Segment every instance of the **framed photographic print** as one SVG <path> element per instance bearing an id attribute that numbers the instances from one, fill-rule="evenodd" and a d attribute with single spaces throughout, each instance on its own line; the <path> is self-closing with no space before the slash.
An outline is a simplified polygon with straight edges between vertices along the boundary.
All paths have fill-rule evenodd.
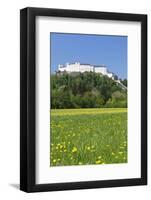
<path id="1" fill-rule="evenodd" d="M 132 14 L 86 11 L 39 8 L 26 8 L 21 10 L 20 15 L 20 128 L 20 189 L 27 192 L 51 191 L 58 190 L 81 189 L 143 185 L 147 185 L 147 16 L 142 14 Z"/>

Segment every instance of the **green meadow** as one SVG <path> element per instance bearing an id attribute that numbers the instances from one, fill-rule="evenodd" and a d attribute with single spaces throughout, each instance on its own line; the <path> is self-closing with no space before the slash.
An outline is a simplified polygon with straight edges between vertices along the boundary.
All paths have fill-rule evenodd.
<path id="1" fill-rule="evenodd" d="M 127 108 L 81 108 L 79 109 L 51 109 L 50 118 L 51 123 L 50 134 L 50 141 L 51 139 L 50 148 L 50 166 L 62 166 L 79 165 L 102 164 L 125 163 L 127 162 Z"/>

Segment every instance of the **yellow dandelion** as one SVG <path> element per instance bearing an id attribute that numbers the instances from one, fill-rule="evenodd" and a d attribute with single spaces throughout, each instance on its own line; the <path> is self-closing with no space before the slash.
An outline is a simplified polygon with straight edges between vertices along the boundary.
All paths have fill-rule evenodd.
<path id="1" fill-rule="evenodd" d="M 72 152 L 72 153 L 77 152 L 77 148 L 75 147 L 73 147 Z"/>
<path id="2" fill-rule="evenodd" d="M 53 163 L 56 163 L 57 160 L 55 159 L 53 159 Z"/>
<path id="3" fill-rule="evenodd" d="M 97 161 L 94 163 L 99 164 L 101 163 L 101 160 L 95 160 Z"/>
<path id="4" fill-rule="evenodd" d="M 87 149 L 88 150 L 92 149 L 88 146 Z"/>

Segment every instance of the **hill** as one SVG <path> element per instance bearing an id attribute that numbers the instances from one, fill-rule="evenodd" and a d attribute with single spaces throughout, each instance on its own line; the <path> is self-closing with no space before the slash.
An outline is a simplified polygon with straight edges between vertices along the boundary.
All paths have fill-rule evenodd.
<path id="1" fill-rule="evenodd" d="M 96 73 L 93 72 L 75 73 L 74 72 L 69 74 L 67 73 L 60 73 L 52 74 L 50 79 L 51 95 L 51 108 L 57 109 L 66 108 L 91 108 L 116 107 L 127 107 L 127 90 L 125 90 L 114 80 L 106 76 Z M 127 85 L 127 80 L 121 80 L 121 84 L 122 82 L 126 87 Z"/>

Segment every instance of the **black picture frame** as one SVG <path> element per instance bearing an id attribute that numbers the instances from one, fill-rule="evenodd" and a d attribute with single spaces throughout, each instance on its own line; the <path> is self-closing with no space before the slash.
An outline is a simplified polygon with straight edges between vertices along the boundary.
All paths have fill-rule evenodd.
<path id="1" fill-rule="evenodd" d="M 114 13 L 108 12 L 96 12 L 92 11 L 55 9 L 41 8 L 35 8 L 29 7 L 27 8 L 21 9 L 20 14 L 20 190 L 27 192 L 39 192 L 48 191 L 82 189 L 96 188 L 115 187 L 127 186 L 140 185 L 147 185 L 147 15 L 139 14 Z M 91 181 L 83 182 L 58 183 L 46 184 L 36 184 L 35 179 L 35 173 L 36 169 L 35 156 L 36 152 L 35 148 L 36 144 L 35 141 L 36 133 L 35 124 L 36 126 L 35 115 L 36 108 L 35 105 L 36 100 L 35 87 L 36 73 L 35 56 L 35 20 L 37 16 L 47 16 L 62 17 L 75 18 L 92 19 L 115 20 L 135 22 L 141 22 L 141 156 L 141 178 L 110 180 Z"/>

